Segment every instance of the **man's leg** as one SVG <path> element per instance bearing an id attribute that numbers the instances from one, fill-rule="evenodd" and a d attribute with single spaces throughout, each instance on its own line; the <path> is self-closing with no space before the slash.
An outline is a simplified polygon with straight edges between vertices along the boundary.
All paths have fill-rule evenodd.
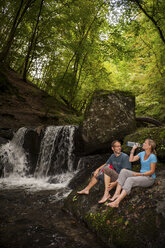
<path id="1" fill-rule="evenodd" d="M 118 182 L 117 185 L 116 190 L 112 198 L 109 199 L 112 201 L 116 200 L 119 196 L 122 188 L 120 184 Z"/>
<path id="2" fill-rule="evenodd" d="M 103 203 L 107 201 L 107 200 L 110 196 L 109 192 L 114 186 L 115 188 L 117 177 L 118 179 L 118 173 L 114 170 L 108 167 L 105 167 L 103 171 L 104 175 L 104 179 L 105 189 L 104 194 L 102 198 L 98 203 Z"/>
<path id="3" fill-rule="evenodd" d="M 117 186 L 115 193 L 112 198 L 109 199 L 112 201 L 113 201 L 117 199 L 119 197 L 121 190 L 122 189 L 124 184 L 127 179 L 133 175 L 133 171 L 128 170 L 126 169 L 122 169 L 117 180 L 118 183 Z"/>
<path id="4" fill-rule="evenodd" d="M 90 189 L 99 181 L 96 179 L 97 178 L 93 176 L 90 181 L 88 185 L 82 190 L 77 192 L 79 194 L 87 194 L 88 196 Z"/>
<path id="5" fill-rule="evenodd" d="M 104 179 L 105 189 L 104 194 L 102 198 L 98 203 L 102 203 L 106 202 L 109 197 L 110 197 L 109 190 L 109 186 L 111 179 L 108 175 L 104 174 Z"/>

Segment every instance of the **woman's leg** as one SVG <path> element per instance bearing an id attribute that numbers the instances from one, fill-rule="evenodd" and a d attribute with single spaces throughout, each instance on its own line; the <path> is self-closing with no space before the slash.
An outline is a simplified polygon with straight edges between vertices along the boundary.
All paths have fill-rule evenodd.
<path id="1" fill-rule="evenodd" d="M 134 176 L 127 178 L 127 179 L 125 183 L 122 188 L 126 191 L 129 196 L 130 193 L 132 188 L 135 187 L 139 186 L 142 187 L 148 187 L 152 185 L 153 185 L 154 181 L 155 181 L 152 177 L 146 176 Z"/>
<path id="2" fill-rule="evenodd" d="M 117 186 L 115 193 L 112 198 L 109 199 L 112 201 L 113 201 L 119 197 L 121 190 L 124 184 L 127 179 L 128 178 L 132 176 L 133 175 L 133 171 L 128 170 L 126 169 L 122 169 L 117 180 L 118 185 Z"/>
<path id="3" fill-rule="evenodd" d="M 120 202 L 122 201 L 120 200 L 123 200 L 126 195 L 130 194 L 132 188 L 137 186 L 146 187 L 152 186 L 154 182 L 154 179 L 152 177 L 144 176 L 132 176 L 134 177 L 130 177 L 126 179 L 125 183 L 122 188 L 123 188 L 122 192 L 121 193 L 116 199 L 113 203 L 108 204 L 108 206 L 113 207 L 118 207 Z"/>
<path id="4" fill-rule="evenodd" d="M 122 186 L 124 185 L 127 178 L 132 177 L 134 172 L 130 170 L 126 169 L 122 169 L 120 172 L 117 182 Z"/>
<path id="5" fill-rule="evenodd" d="M 119 194 L 115 201 L 108 204 L 106 205 L 112 207 L 117 207 L 115 208 L 119 207 L 119 203 L 124 199 L 127 194 L 127 192 L 123 189 L 121 193 L 122 194 Z"/>

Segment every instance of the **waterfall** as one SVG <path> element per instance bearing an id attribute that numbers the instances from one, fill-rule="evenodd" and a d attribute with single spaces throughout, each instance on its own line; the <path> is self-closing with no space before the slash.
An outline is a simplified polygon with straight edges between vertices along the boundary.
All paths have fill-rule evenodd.
<path id="1" fill-rule="evenodd" d="M 29 175 L 29 171 L 28 156 L 25 151 L 23 147 L 25 134 L 29 131 L 25 128 L 20 128 L 14 135 L 13 139 L 6 144 L 0 147 L 0 162 L 4 168 L 3 173 L 4 177 L 0 179 L 0 185 L 7 185 L 16 186 L 29 185 L 26 187 L 36 189 L 38 188 L 43 189 L 56 189 L 65 188 L 68 184 L 75 174 L 76 172 L 73 170 L 75 162 L 75 150 L 74 139 L 77 126 L 50 126 L 45 129 L 44 135 L 41 141 L 40 149 L 37 162 L 35 168 L 34 175 Z M 65 193 L 67 192 L 66 188 Z"/>
<path id="2" fill-rule="evenodd" d="M 41 145 L 39 156 L 37 163 L 36 169 L 35 172 L 35 176 L 38 177 L 47 176 L 47 174 L 49 170 L 51 163 L 51 161 L 54 150 L 55 141 L 58 136 L 59 132 L 61 131 L 61 127 L 55 127 L 51 126 L 46 128 L 45 134 L 42 140 Z"/>
<path id="3" fill-rule="evenodd" d="M 40 152 L 35 172 L 35 176 L 38 177 L 43 177 L 47 176 L 49 172 L 53 172 L 50 174 L 55 174 L 55 173 L 59 174 L 63 172 L 63 171 L 67 171 L 71 172 L 72 171 L 75 158 L 75 156 L 73 152 L 74 150 L 74 133 L 76 129 L 76 126 L 49 126 L 46 130 L 43 139 L 42 139 Z"/>
<path id="4" fill-rule="evenodd" d="M 0 149 L 0 160 L 2 164 L 4 167 L 4 172 L 3 170 L 4 176 L 4 177 L 15 176 L 22 176 L 22 177 L 26 175 L 28 171 L 27 164 L 27 160 L 26 155 L 22 146 L 24 142 L 24 136 L 27 130 L 26 128 L 22 127 L 15 133 L 13 139 L 6 144 L 1 146 Z"/>

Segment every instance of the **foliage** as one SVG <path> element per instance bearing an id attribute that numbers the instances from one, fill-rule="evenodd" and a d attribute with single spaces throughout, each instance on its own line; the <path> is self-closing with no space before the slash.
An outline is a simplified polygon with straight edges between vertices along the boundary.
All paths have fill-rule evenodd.
<path id="1" fill-rule="evenodd" d="M 165 32 L 165 2 L 153 0 L 84 0 L 21 0 L 17 1 L 6 0 L 0 2 L 0 20 L 1 24 L 0 29 L 0 59 L 6 63 L 15 70 L 23 75 L 25 80 L 28 79 L 42 89 L 46 91 L 75 110 L 77 114 L 84 113 L 86 107 L 95 90 L 113 90 L 115 89 L 127 91 L 131 91 L 136 97 L 136 114 L 144 116 L 147 115 L 165 121 L 165 106 L 164 99 L 165 89 L 164 85 L 165 79 L 165 44 L 164 40 Z"/>

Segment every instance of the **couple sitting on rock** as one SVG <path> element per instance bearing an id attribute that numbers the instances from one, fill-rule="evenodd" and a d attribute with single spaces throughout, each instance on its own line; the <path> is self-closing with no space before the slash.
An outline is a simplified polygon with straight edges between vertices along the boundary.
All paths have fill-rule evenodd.
<path id="1" fill-rule="evenodd" d="M 146 139 L 142 147 L 144 151 L 139 153 L 134 156 L 134 152 L 138 146 L 134 145 L 130 153 L 130 157 L 126 154 L 121 151 L 121 143 L 116 140 L 112 142 L 111 147 L 114 153 L 108 158 L 107 162 L 94 171 L 93 177 L 91 179 L 88 185 L 82 190 L 77 192 L 79 194 L 87 194 L 88 196 L 90 190 L 95 184 L 101 180 L 105 185 L 105 189 L 104 194 L 102 198 L 98 203 L 105 203 L 108 199 L 112 202 L 106 205 L 112 207 L 118 207 L 120 202 L 126 195 L 130 194 L 132 188 L 138 186 L 143 187 L 147 187 L 152 186 L 156 178 L 155 173 L 155 169 L 157 161 L 155 149 L 156 145 L 154 141 L 150 139 Z M 139 173 L 131 171 L 131 163 L 140 159 L 141 164 L 141 168 Z M 116 191 L 112 198 L 109 193 L 110 190 L 115 187 L 116 185 Z"/>

